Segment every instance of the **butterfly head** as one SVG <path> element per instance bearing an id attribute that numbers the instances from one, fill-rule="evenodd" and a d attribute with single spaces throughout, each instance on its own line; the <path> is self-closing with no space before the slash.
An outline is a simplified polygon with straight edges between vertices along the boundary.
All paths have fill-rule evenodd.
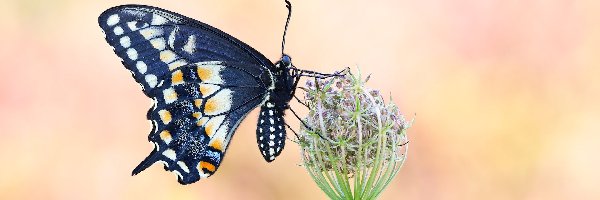
<path id="1" fill-rule="evenodd" d="M 279 62 L 279 67 L 290 67 L 291 65 L 291 57 L 285 54 L 284 53 L 280 61 Z"/>
<path id="2" fill-rule="evenodd" d="M 273 73 L 275 80 L 274 96 L 276 97 L 276 106 L 287 106 L 287 104 L 293 97 L 293 90 L 295 90 L 296 77 L 291 60 L 291 57 L 285 54 L 284 54 L 280 60 L 275 64 L 275 68 Z"/>

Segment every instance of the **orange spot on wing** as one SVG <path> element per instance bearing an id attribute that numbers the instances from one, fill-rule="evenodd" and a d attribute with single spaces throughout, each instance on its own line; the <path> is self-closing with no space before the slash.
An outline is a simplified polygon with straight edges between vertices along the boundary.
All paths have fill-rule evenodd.
<path id="1" fill-rule="evenodd" d="M 168 63 L 174 60 L 175 56 L 175 54 L 171 51 L 167 50 L 165 51 L 161 51 L 159 55 L 161 61 L 166 62 L 164 63 Z"/>
<path id="2" fill-rule="evenodd" d="M 212 164 L 204 161 L 200 161 L 198 168 L 199 171 L 202 171 L 202 169 L 205 169 L 211 172 L 212 174 L 215 170 L 215 166 Z"/>
<path id="3" fill-rule="evenodd" d="M 160 117 L 164 124 L 168 124 L 171 120 L 171 113 L 169 111 L 165 110 L 162 110 L 158 112 L 160 116 Z"/>
<path id="4" fill-rule="evenodd" d="M 173 85 L 183 83 L 183 73 L 179 70 L 175 71 L 172 75 L 172 83 Z"/>
<path id="5" fill-rule="evenodd" d="M 174 90 L 174 89 L 170 88 L 172 89 L 165 90 L 164 97 L 166 101 L 167 99 L 167 103 L 170 103 L 176 100 L 177 100 L 178 95 L 177 94 Z"/>
<path id="6" fill-rule="evenodd" d="M 218 138 L 214 140 L 213 140 L 210 145 L 212 147 L 220 151 L 224 151 L 222 149 L 222 143 Z"/>
<path id="7" fill-rule="evenodd" d="M 201 114 L 200 112 L 195 112 L 192 114 L 194 118 L 200 118 Z"/>
<path id="8" fill-rule="evenodd" d="M 163 130 L 160 134 L 160 138 L 167 143 L 169 143 L 172 139 L 172 137 L 169 131 L 165 130 Z"/>
<path id="9" fill-rule="evenodd" d="M 203 81 L 210 79 L 210 78 L 213 74 L 212 70 L 208 68 L 204 67 L 198 67 L 197 69 L 198 77 Z"/>
<path id="10" fill-rule="evenodd" d="M 211 88 L 207 87 L 209 86 L 204 85 L 200 85 L 200 91 L 202 95 L 206 95 L 206 94 L 210 93 Z"/>
<path id="11" fill-rule="evenodd" d="M 207 100 L 204 108 L 204 113 L 211 113 L 215 112 L 218 106 L 219 106 L 217 101 L 213 98 Z"/>
<path id="12" fill-rule="evenodd" d="M 206 125 L 205 130 L 206 134 L 210 137 L 212 137 L 212 134 L 213 136 L 215 129 L 214 131 L 214 127 L 213 123 L 210 123 Z"/>
<path id="13" fill-rule="evenodd" d="M 194 102 L 195 106 L 199 108 L 202 104 L 202 99 L 196 99 Z"/>
<path id="14" fill-rule="evenodd" d="M 206 123 L 207 119 L 208 118 L 205 117 L 201 118 L 201 119 L 197 121 L 197 126 L 202 126 Z"/>

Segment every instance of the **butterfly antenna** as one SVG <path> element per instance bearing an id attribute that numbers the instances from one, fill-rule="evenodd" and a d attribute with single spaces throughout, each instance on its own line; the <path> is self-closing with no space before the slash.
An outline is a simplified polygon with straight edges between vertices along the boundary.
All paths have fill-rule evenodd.
<path id="1" fill-rule="evenodd" d="M 284 54 L 284 50 L 285 44 L 286 35 L 289 23 L 291 16 L 292 9 L 291 4 L 289 0 L 285 0 L 286 6 L 286 7 L 288 10 L 288 14 L 285 25 L 283 34 L 282 45 L 282 55 Z"/>

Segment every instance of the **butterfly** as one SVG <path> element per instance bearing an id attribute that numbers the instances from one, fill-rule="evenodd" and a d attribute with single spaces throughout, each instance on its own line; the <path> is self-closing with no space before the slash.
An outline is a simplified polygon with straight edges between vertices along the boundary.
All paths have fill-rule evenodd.
<path id="1" fill-rule="evenodd" d="M 326 74 L 303 70 L 294 67 L 289 56 L 283 53 L 285 42 L 285 36 L 291 13 L 291 4 L 286 0 L 288 13 L 282 44 L 282 58 L 273 64 L 262 54 L 243 42 L 220 30 L 209 25 L 174 12 L 155 7 L 142 5 L 123 5 L 107 9 L 99 16 L 98 21 L 107 41 L 122 60 L 122 64 L 130 71 L 135 81 L 141 85 L 143 93 L 153 101 L 153 105 L 147 113 L 147 117 L 154 125 L 147 139 L 155 145 L 153 151 L 131 172 L 134 176 L 157 162 L 163 163 L 165 170 L 175 173 L 180 184 L 189 184 L 213 175 L 220 165 L 233 135 L 238 126 L 250 111 L 260 106 L 260 111 L 256 133 L 258 146 L 263 157 L 268 162 L 273 161 L 282 151 L 285 145 L 286 134 L 284 116 L 301 76 L 318 77 L 326 77 Z"/>

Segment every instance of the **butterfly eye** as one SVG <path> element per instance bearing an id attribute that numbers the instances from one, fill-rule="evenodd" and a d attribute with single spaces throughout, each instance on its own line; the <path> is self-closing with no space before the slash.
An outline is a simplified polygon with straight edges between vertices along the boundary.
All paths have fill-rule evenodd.
<path id="1" fill-rule="evenodd" d="M 285 54 L 282 57 L 280 63 L 281 61 L 281 65 L 285 67 L 285 66 L 289 66 L 291 63 L 291 57 Z"/>

